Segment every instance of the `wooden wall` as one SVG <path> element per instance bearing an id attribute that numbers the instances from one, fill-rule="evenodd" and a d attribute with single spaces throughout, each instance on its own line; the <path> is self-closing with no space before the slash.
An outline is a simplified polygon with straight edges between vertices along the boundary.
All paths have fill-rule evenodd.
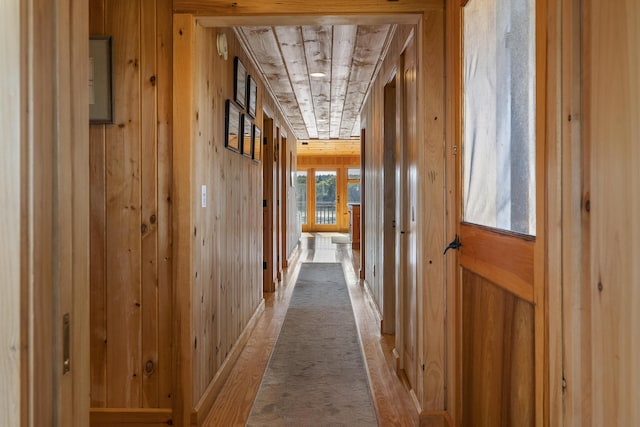
<path id="1" fill-rule="evenodd" d="M 204 28 L 197 25 L 196 35 L 194 81 L 195 115 L 193 212 L 193 347 L 193 396 L 196 401 L 200 398 L 243 331 L 262 298 L 262 166 L 248 158 L 225 148 L 225 101 L 233 98 L 234 56 L 239 56 L 250 75 L 256 76 L 256 72 L 250 65 L 231 29 Z M 225 61 L 216 54 L 216 36 L 219 32 L 226 34 L 229 47 L 229 59 Z M 207 208 L 201 206 L 201 189 L 204 184 L 207 189 Z M 256 121 L 261 127 L 262 109 L 258 108 Z M 260 86 L 258 107 L 265 90 Z"/>
<path id="2" fill-rule="evenodd" d="M 21 425 L 21 406 L 26 403 L 22 393 L 24 377 L 21 370 L 22 362 L 26 357 L 26 349 L 22 348 L 21 341 L 26 328 L 21 321 L 21 303 L 23 299 L 22 290 L 26 282 L 21 270 L 21 249 L 25 242 L 21 235 L 24 231 L 21 222 L 23 196 L 21 194 L 23 180 L 28 175 L 22 168 L 21 162 L 24 139 L 21 131 L 22 117 L 22 105 L 26 101 L 21 89 L 22 60 L 20 38 L 14 36 L 21 33 L 22 19 L 19 0 L 13 0 L 0 3 L 0 73 L 3 77 L 0 81 L 0 117 L 0 190 L 0 238 L 3 243 L 0 247 L 0 268 L 3 273 L 3 284 L 0 288 L 0 374 L 4 380 L 0 385 L 0 424 L 15 426 Z"/>
<path id="3" fill-rule="evenodd" d="M 282 175 L 283 154 L 293 153 L 289 160 L 295 165 L 295 138 L 273 100 L 266 90 L 255 68 L 231 28 L 207 28 L 194 24 L 192 37 L 187 22 L 194 22 L 192 17 L 181 15 L 177 19 L 186 25 L 176 26 L 179 36 L 191 38 L 194 51 L 182 49 L 182 40 L 177 47 L 176 62 L 184 55 L 192 55 L 193 69 L 186 68 L 185 79 L 192 79 L 192 88 L 176 105 L 189 99 L 190 107 L 181 111 L 190 112 L 193 128 L 191 141 L 175 147 L 174 156 L 186 155 L 186 149 L 191 150 L 189 175 L 192 182 L 188 198 L 181 198 L 180 203 L 188 203 L 191 214 L 189 258 L 181 258 L 181 268 L 189 271 L 190 301 L 177 300 L 181 306 L 175 310 L 189 314 L 190 333 L 186 363 L 191 366 L 188 382 L 180 381 L 191 390 L 183 391 L 185 411 L 191 410 L 191 423 L 198 424 L 202 422 L 248 336 L 255 314 L 262 308 L 263 276 L 263 167 L 267 155 L 274 155 L 277 174 Z M 250 75 L 257 80 L 258 90 L 256 118 L 250 120 L 263 130 L 263 136 L 267 136 L 263 121 L 265 111 L 273 120 L 272 138 L 267 138 L 274 146 L 263 146 L 261 163 L 225 148 L 225 101 L 234 98 L 234 56 L 239 57 Z M 226 61 L 217 54 L 216 43 L 217 35 L 223 33 L 227 36 L 229 57 Z M 289 210 L 286 217 L 291 218 L 291 209 L 295 212 L 295 196 L 288 186 L 287 194 Z M 280 135 L 287 135 L 286 144 L 275 144 Z M 202 203 L 202 186 L 206 186 L 206 208 Z M 266 224 L 271 230 L 276 224 Z M 277 146 L 282 152 L 275 152 Z"/>
<path id="4" fill-rule="evenodd" d="M 418 94 L 417 116 L 415 124 L 417 133 L 417 151 L 404 167 L 413 164 L 416 168 L 407 170 L 417 181 L 417 200 L 411 202 L 407 218 L 415 218 L 416 226 L 415 232 L 417 253 L 416 314 L 414 324 L 405 326 L 414 329 L 418 355 L 414 369 L 419 373 L 414 390 L 424 417 L 445 409 L 445 261 L 442 256 L 442 249 L 446 246 L 445 225 L 444 108 L 444 10 L 433 9 L 423 15 L 422 20 L 413 28 L 417 50 Z M 364 238 L 365 280 L 381 313 L 385 312 L 381 303 L 384 297 L 383 271 L 384 247 L 383 243 L 384 193 L 384 87 L 401 67 L 400 58 L 411 27 L 401 25 L 363 108 L 362 121 L 366 134 L 363 156 L 365 160 L 365 185 Z M 402 116 L 403 99 L 397 97 L 398 127 L 411 118 Z"/>
<path id="5" fill-rule="evenodd" d="M 0 424 L 14 426 L 39 425 L 86 425 L 88 421 L 88 276 L 88 189 L 85 184 L 88 178 L 88 112 L 83 100 L 88 100 L 87 31 L 87 6 L 81 2 L 37 0 L 27 1 L 10 0 L 0 5 L 0 72 L 2 76 L 0 110 L 0 238 L 2 242 L 0 254 L 3 276 L 0 294 L 0 370 L 3 380 L 0 390 Z M 68 372 L 63 372 L 63 360 L 68 355 L 69 359 Z M 65 317 L 70 327 L 64 332 Z"/>
<path id="6" fill-rule="evenodd" d="M 574 8 L 573 13 L 582 17 L 582 70 L 570 76 L 575 85 L 582 82 L 580 103 L 574 102 L 570 113 L 580 121 L 581 145 L 566 145 L 573 157 L 566 164 L 573 167 L 568 179 L 577 179 L 578 204 L 571 204 L 572 209 L 567 216 L 567 246 L 582 241 L 582 250 L 573 252 L 565 261 L 565 269 L 577 280 L 563 282 L 565 287 L 567 322 L 564 332 L 568 350 L 566 362 L 567 386 L 571 404 L 566 417 L 576 425 L 634 425 L 640 421 L 640 369 L 638 362 L 640 351 L 640 337 L 636 328 L 639 323 L 640 284 L 640 227 L 637 222 L 640 215 L 640 102 L 640 9 L 634 0 L 618 2 L 614 8 L 603 0 L 583 1 L 583 9 Z M 576 266 L 587 267 L 580 271 Z"/>
<path id="7" fill-rule="evenodd" d="M 90 0 L 90 34 L 113 36 L 114 124 L 92 125 L 90 129 L 91 255 L 91 402 L 93 408 L 171 408 L 172 382 L 172 307 L 171 197 L 172 161 L 172 0 Z M 101 422 L 100 411 L 94 411 L 93 423 Z"/>
<path id="8" fill-rule="evenodd" d="M 284 156 L 286 163 L 283 164 L 286 190 L 286 224 L 285 231 L 286 244 L 284 256 L 287 261 L 287 265 L 289 260 L 296 249 L 301 236 L 301 226 L 297 215 L 296 186 L 295 180 L 291 184 L 291 174 L 298 170 L 298 166 L 299 161 L 296 148 L 298 144 L 295 139 L 290 137 L 286 139 L 286 146 L 283 145 Z"/>
<path id="9" fill-rule="evenodd" d="M 396 79 L 396 74 L 402 74 L 400 60 L 406 42 L 412 31 L 417 31 L 414 25 L 402 25 L 397 28 L 396 32 L 378 75 L 365 101 L 363 109 L 361 122 L 366 131 L 366 137 L 363 145 L 364 171 L 364 182 L 363 191 L 366 195 L 366 202 L 363 207 L 365 221 L 363 225 L 363 232 L 366 244 L 363 248 L 365 263 L 364 267 L 366 283 L 369 287 L 380 314 L 384 311 L 383 302 L 384 286 L 384 261 L 385 255 L 382 231 L 387 224 L 383 223 L 384 215 L 384 203 L 387 198 L 384 192 L 384 151 L 385 147 L 384 96 L 384 87 L 391 80 Z M 402 123 L 399 108 L 397 114 L 398 122 Z"/>

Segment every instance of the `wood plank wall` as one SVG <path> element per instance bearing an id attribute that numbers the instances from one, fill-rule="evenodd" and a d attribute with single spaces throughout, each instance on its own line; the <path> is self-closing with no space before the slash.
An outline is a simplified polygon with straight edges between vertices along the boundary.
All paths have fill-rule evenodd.
<path id="1" fill-rule="evenodd" d="M 170 408 L 172 389 L 171 271 L 172 267 L 171 243 L 172 95 L 172 0 L 90 0 L 90 34 L 113 36 L 114 124 L 92 125 L 90 129 L 91 249 L 91 403 L 93 408 Z"/>
<path id="2" fill-rule="evenodd" d="M 445 407 L 445 383 L 446 379 L 445 362 L 445 262 L 441 255 L 443 249 L 446 245 L 445 224 L 444 110 L 445 106 L 444 89 L 444 10 L 434 10 L 425 13 L 421 22 L 413 28 L 416 34 L 418 73 L 422 73 L 418 80 L 418 115 L 416 123 L 418 140 L 416 158 L 408 161 L 415 161 L 419 189 L 415 213 L 417 246 L 417 312 L 415 328 L 418 357 L 414 368 L 419 374 L 414 388 L 424 418 L 431 413 L 437 413 L 440 418 Z M 400 57 L 411 26 L 400 26 L 363 109 L 362 120 L 366 127 L 367 141 L 363 155 L 365 159 L 365 191 L 367 199 L 365 209 L 364 240 L 365 278 L 380 312 L 384 313 L 383 261 L 384 257 L 383 233 L 384 203 L 384 87 L 400 67 Z M 398 122 L 401 129 L 404 118 L 398 108 Z M 400 99 L 396 105 L 403 105 Z"/>
<path id="3" fill-rule="evenodd" d="M 291 174 L 298 170 L 299 157 L 298 159 L 296 148 L 298 144 L 294 138 L 290 137 L 286 139 L 286 145 L 283 145 L 284 155 L 287 163 L 283 167 L 285 168 L 286 184 L 286 227 L 284 231 L 286 238 L 286 247 L 284 255 L 288 266 L 288 262 L 295 251 L 301 236 L 301 225 L 297 213 L 296 184 L 295 180 L 291 183 Z"/>
<path id="4" fill-rule="evenodd" d="M 365 251 L 365 278 L 383 321 L 386 322 L 382 314 L 385 310 L 384 303 L 385 282 L 384 259 L 390 255 L 385 253 L 384 236 L 381 232 L 388 224 L 384 223 L 385 202 L 389 202 L 388 196 L 384 191 L 384 163 L 385 155 L 384 87 L 391 80 L 401 78 L 401 56 L 408 38 L 418 28 L 414 25 L 399 25 L 377 78 L 364 104 L 362 122 L 366 127 L 367 142 L 365 146 L 364 158 L 366 203 L 363 208 L 367 219 L 363 229 L 367 244 L 361 249 Z M 401 112 L 402 102 L 398 101 L 394 119 L 399 124 L 403 123 Z M 397 128 L 397 137 L 401 138 L 400 132 Z M 400 225 L 400 218 L 395 221 Z M 401 92 L 400 84 L 397 91 Z M 399 92 L 397 97 L 403 96 Z"/>
<path id="5" fill-rule="evenodd" d="M 87 7 L 83 2 L 38 0 L 26 1 L 10 0 L 0 5 L 0 72 L 3 77 L 0 86 L 1 137 L 0 152 L 0 254 L 3 276 L 0 304 L 0 369 L 3 379 L 0 391 L 0 425 L 88 425 L 88 328 L 88 189 L 85 184 L 88 178 L 88 108 L 82 101 L 88 99 L 87 30 Z M 69 372 L 63 373 L 64 338 L 68 338 Z M 66 314 L 69 319 L 68 335 L 63 333 L 63 319 Z"/>
<path id="6" fill-rule="evenodd" d="M 588 333 L 587 346 L 572 348 L 573 358 L 566 362 L 574 369 L 585 363 L 589 368 L 582 379 L 591 401 L 591 414 L 588 407 L 581 408 L 584 426 L 591 420 L 591 425 L 634 425 L 640 421 L 640 366 L 637 361 L 640 354 L 640 336 L 636 328 L 640 321 L 640 263 L 640 228 L 638 220 L 640 215 L 640 92 L 640 7 L 636 1 L 627 0 L 616 3 L 615 7 L 602 0 L 583 1 L 583 40 L 582 75 L 583 117 L 582 128 L 583 146 L 582 157 L 584 170 L 581 211 L 582 223 L 576 223 L 574 230 L 579 231 L 583 224 L 587 224 L 582 256 L 586 256 L 590 267 L 579 289 L 572 282 L 565 285 L 581 293 L 584 307 L 571 306 L 573 318 L 578 319 Z M 565 330 L 566 337 L 574 330 Z M 574 384 L 569 378 L 567 388 Z"/>
<path id="7" fill-rule="evenodd" d="M 267 110 L 274 121 L 276 128 L 287 135 L 286 145 L 281 145 L 295 165 L 295 138 L 285 122 L 231 28 L 205 28 L 197 25 L 195 30 L 194 111 L 195 116 L 192 209 L 193 214 L 192 307 L 193 334 L 191 343 L 193 370 L 192 392 L 195 403 L 205 396 L 214 378 L 237 344 L 262 300 L 263 224 L 263 165 L 225 148 L 225 101 L 234 97 L 234 57 L 238 56 L 247 69 L 247 73 L 255 78 L 258 86 L 257 113 L 252 122 L 263 128 L 263 110 Z M 217 55 L 216 38 L 219 33 L 225 34 L 228 41 L 228 61 Z M 295 218 L 295 189 L 287 184 L 287 218 Z M 202 186 L 206 186 L 207 207 L 201 207 Z M 290 238 L 289 243 L 294 247 L 298 239 Z M 281 161 L 275 166 L 282 167 Z"/>
<path id="8" fill-rule="evenodd" d="M 23 19 L 19 0 L 11 0 L 0 3 L 0 73 L 3 77 L 0 82 L 0 127 L 0 226 L 0 269 L 3 273 L 3 283 L 0 289 L 0 376 L 4 379 L 0 384 L 0 425 L 21 426 L 22 410 L 26 398 L 22 393 L 27 380 L 21 369 L 22 363 L 26 358 L 26 350 L 22 346 L 22 340 L 28 325 L 23 324 L 21 316 L 21 307 L 24 285 L 27 283 L 21 270 L 22 265 L 21 258 L 24 241 L 21 216 L 23 212 L 22 202 L 25 198 L 20 190 L 28 174 L 21 164 L 24 137 L 21 130 L 24 118 L 22 106 L 26 101 L 22 88 L 22 76 L 27 73 L 15 71 L 22 69 L 24 57 L 21 47 L 21 38 L 15 36 L 21 34 Z"/>

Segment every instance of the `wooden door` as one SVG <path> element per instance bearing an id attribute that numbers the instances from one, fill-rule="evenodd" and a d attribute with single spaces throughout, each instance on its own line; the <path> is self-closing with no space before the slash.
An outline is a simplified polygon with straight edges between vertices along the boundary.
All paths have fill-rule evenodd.
<path id="1" fill-rule="evenodd" d="M 274 236 L 275 242 L 275 269 L 277 282 L 280 282 L 282 278 L 281 273 L 282 270 L 281 265 L 282 253 L 281 255 L 282 243 L 282 237 L 281 222 L 282 218 L 281 201 L 282 197 L 281 174 L 281 164 L 280 159 L 281 141 L 280 128 L 276 126 L 276 136 L 273 156 L 274 178 L 273 182 L 275 198 L 274 202 L 275 208 L 275 232 Z"/>
<path id="2" fill-rule="evenodd" d="M 412 388 L 416 388 L 417 344 L 417 278 L 416 263 L 417 257 L 416 220 L 417 192 L 417 148 L 416 129 L 417 105 L 416 58 L 415 44 L 412 38 L 408 43 L 402 57 L 403 89 L 402 119 L 403 133 L 401 154 L 402 158 L 400 189 L 401 194 L 400 231 L 400 243 L 403 247 L 401 253 L 400 267 L 403 271 L 402 281 L 400 285 L 402 289 L 402 367 Z"/>
<path id="3" fill-rule="evenodd" d="M 396 76 L 384 87 L 384 219 L 384 235 L 383 239 L 384 247 L 383 314 L 382 333 L 395 334 L 396 312 L 396 233 L 397 227 L 396 210 L 397 206 L 396 195 L 396 146 L 397 142 L 396 133 Z"/>
<path id="4" fill-rule="evenodd" d="M 263 126 L 263 190 L 263 250 L 264 254 L 263 261 L 263 288 L 264 292 L 275 292 L 276 277 L 275 279 L 276 251 L 274 250 L 275 240 L 275 178 L 274 151 L 274 131 L 273 120 L 265 115 Z"/>
<path id="5" fill-rule="evenodd" d="M 539 285 L 543 279 L 539 265 L 543 246 L 542 231 L 542 198 L 538 196 L 543 186 L 541 174 L 542 152 L 535 134 L 542 135 L 536 101 L 536 88 L 542 76 L 536 69 L 536 46 L 534 25 L 535 7 L 533 1 L 469 0 L 462 9 L 463 33 L 461 152 L 457 157 L 459 174 L 457 188 L 459 212 L 459 279 L 461 342 L 458 352 L 461 362 L 462 426 L 526 426 L 541 425 L 543 409 L 541 394 L 543 339 L 543 305 Z M 453 256 L 458 242 L 453 241 L 447 256 Z"/>

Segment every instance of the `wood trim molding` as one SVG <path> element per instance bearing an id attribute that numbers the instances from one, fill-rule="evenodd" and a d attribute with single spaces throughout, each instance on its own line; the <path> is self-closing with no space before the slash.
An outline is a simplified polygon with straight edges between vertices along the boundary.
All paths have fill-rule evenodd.
<path id="1" fill-rule="evenodd" d="M 230 374 L 255 327 L 258 319 L 265 309 L 265 302 L 263 298 L 246 327 L 232 348 L 227 357 L 195 407 L 191 414 L 191 425 L 198 426 L 202 426 L 223 386 Z"/>
<path id="2" fill-rule="evenodd" d="M 173 397 L 174 422 L 182 426 L 188 425 L 193 396 L 192 383 L 192 369 L 193 363 L 191 351 L 192 317 L 191 306 L 193 285 L 192 281 L 193 247 L 191 239 L 193 222 L 191 191 L 193 187 L 193 136 L 194 122 L 193 105 L 195 22 L 193 16 L 174 14 L 173 57 L 174 74 L 183 77 L 174 80 L 173 91 L 173 115 L 174 119 L 173 148 L 173 206 L 172 215 L 173 237 L 173 257 L 174 261 L 173 280 L 174 285 L 173 295 L 174 341 L 173 364 L 175 375 Z"/>
<path id="3" fill-rule="evenodd" d="M 151 427 L 165 426 L 174 424 L 172 417 L 172 410 L 169 408 L 151 409 L 149 408 L 145 409 L 115 408 L 92 408 L 90 412 L 90 425 L 93 427 L 106 427 L 122 425 L 134 425 L 142 427 L 148 426 Z"/>
<path id="4" fill-rule="evenodd" d="M 490 278 L 494 282 L 520 298 L 533 303 L 534 297 L 533 281 L 534 277 L 534 252 L 535 240 L 530 240 L 525 237 L 511 235 L 477 226 L 466 224 L 460 224 L 460 239 L 462 243 L 460 250 L 460 264 L 465 268 L 483 277 Z"/>

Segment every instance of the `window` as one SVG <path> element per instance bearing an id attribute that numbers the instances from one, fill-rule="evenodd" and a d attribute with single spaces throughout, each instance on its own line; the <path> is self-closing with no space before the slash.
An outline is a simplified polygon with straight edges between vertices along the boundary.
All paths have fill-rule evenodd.
<path id="1" fill-rule="evenodd" d="M 535 235 L 536 222 L 535 209 L 535 10 L 534 0 L 470 0 L 464 8 L 464 41 L 463 98 L 464 105 L 463 142 L 463 211 L 464 221 L 524 234 Z"/>
<path id="2" fill-rule="evenodd" d="M 307 171 L 298 171 L 296 175 L 295 187 L 296 189 L 296 195 L 297 213 L 300 225 L 304 225 L 308 223 L 307 216 Z"/>
<path id="3" fill-rule="evenodd" d="M 361 201 L 361 195 L 360 180 L 361 172 L 359 168 L 349 168 L 347 171 L 347 204 L 359 204 Z"/>
<path id="4" fill-rule="evenodd" d="M 336 213 L 336 207 L 337 173 L 334 171 L 316 171 L 315 174 L 316 207 L 315 220 L 315 224 L 320 225 L 335 225 L 337 220 Z"/>

